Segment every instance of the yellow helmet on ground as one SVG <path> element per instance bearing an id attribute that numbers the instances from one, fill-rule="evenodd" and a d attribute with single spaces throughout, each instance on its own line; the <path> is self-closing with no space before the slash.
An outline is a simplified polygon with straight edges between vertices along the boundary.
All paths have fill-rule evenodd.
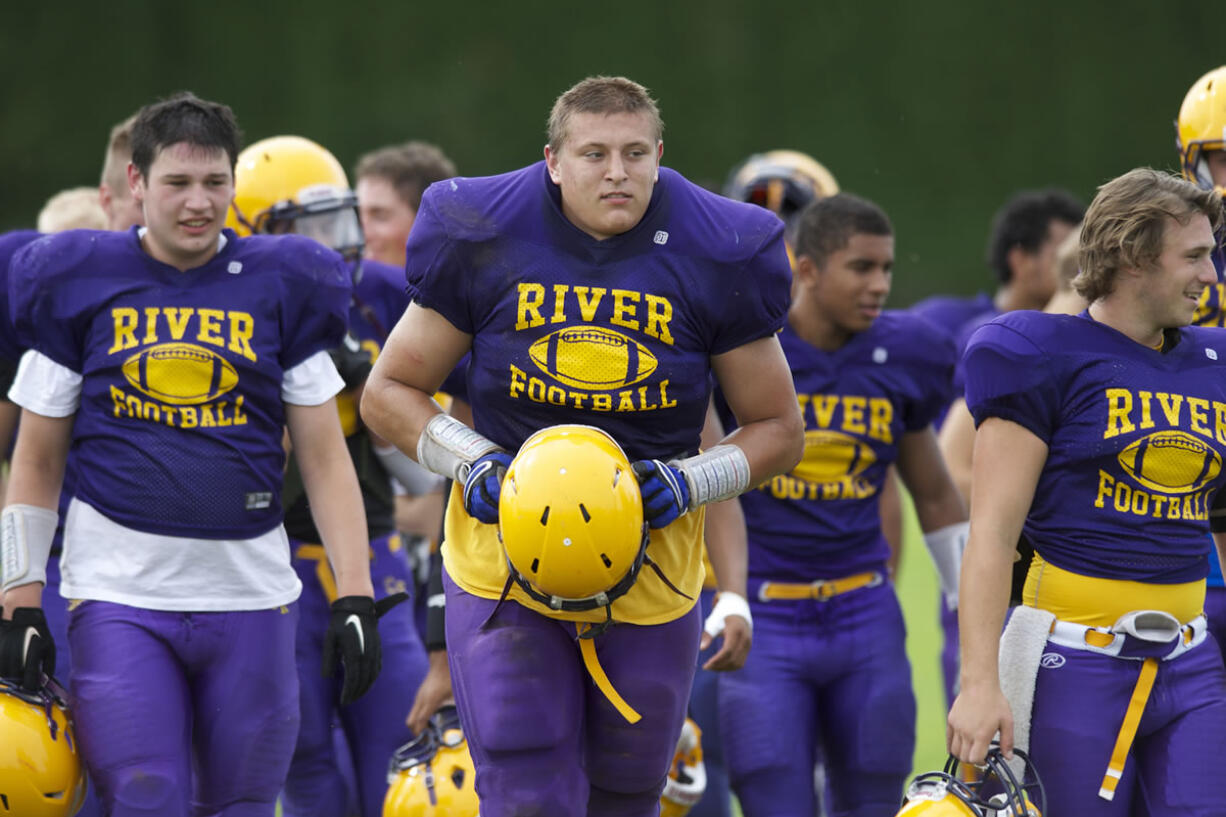
<path id="1" fill-rule="evenodd" d="M 787 222 L 812 201 L 837 194 L 840 190 L 836 179 L 826 167 L 809 155 L 796 150 L 774 150 L 752 155 L 732 170 L 725 185 L 724 195 L 735 200 L 751 203 L 770 209 Z"/>
<path id="2" fill-rule="evenodd" d="M 1213 190 L 1216 186 L 1205 159 L 1206 152 L 1226 149 L 1226 65 L 1206 73 L 1195 82 L 1188 91 L 1181 106 L 1176 124 L 1177 136 L 1177 149 L 1180 155 L 1182 176 L 1204 189 Z"/>
<path id="3" fill-rule="evenodd" d="M 16 682 L 0 679 L 0 815 L 19 817 L 71 817 L 79 810 L 86 792 L 85 773 L 79 756 L 64 692 L 55 682 L 49 681 L 40 692 L 30 693 L 22 690 Z"/>
<path id="4" fill-rule="evenodd" d="M 268 138 L 252 144 L 237 156 L 235 172 L 235 198 L 227 217 L 227 225 L 239 234 L 292 232 L 308 236 L 348 256 L 356 258 L 362 251 L 364 240 L 357 211 L 357 202 L 340 163 L 329 151 L 309 139 L 288 135 Z"/>
<path id="5" fill-rule="evenodd" d="M 984 770 L 973 780 L 964 780 L 959 776 L 960 762 L 950 755 L 942 771 L 925 773 L 917 776 L 908 786 L 902 807 L 895 817 L 1008 817 L 1041 817 L 1046 804 L 1042 783 L 1027 754 L 1019 749 L 1014 749 L 1015 761 L 1022 773 L 1018 775 L 1001 753 L 998 744 L 994 743 L 987 753 Z"/>
<path id="6" fill-rule="evenodd" d="M 475 788 L 475 768 L 454 706 L 446 706 L 433 716 L 421 735 L 395 752 L 389 766 L 389 787 L 383 805 L 383 817 L 478 817 L 479 803 Z"/>
<path id="7" fill-rule="evenodd" d="M 706 775 L 701 742 L 701 730 L 692 719 L 687 718 L 683 727 L 661 799 L 660 817 L 683 817 L 701 800 L 706 788 Z"/>
<path id="8" fill-rule="evenodd" d="M 613 438 L 600 429 L 582 425 L 559 425 L 540 430 L 526 440 L 507 470 L 499 501 L 499 533 L 514 580 L 533 598 L 556 609 L 584 610 L 607 606 L 631 587 L 645 559 L 647 536 L 640 489 L 627 456 Z"/>

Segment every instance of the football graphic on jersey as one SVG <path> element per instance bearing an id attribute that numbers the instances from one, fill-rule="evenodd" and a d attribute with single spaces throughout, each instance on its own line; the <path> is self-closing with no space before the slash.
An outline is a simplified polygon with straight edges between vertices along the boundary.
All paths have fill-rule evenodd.
<path id="1" fill-rule="evenodd" d="M 171 342 L 147 347 L 128 358 L 122 365 L 122 371 L 127 381 L 134 387 L 150 397 L 167 404 L 184 405 L 203 403 L 217 398 L 234 388 L 238 382 L 238 375 L 233 365 L 222 356 L 205 347 L 191 343 Z"/>
<path id="2" fill-rule="evenodd" d="M 854 436 L 830 430 L 810 430 L 805 433 L 805 450 L 801 461 L 791 472 L 795 477 L 812 482 L 820 483 L 835 482 L 844 478 L 858 475 L 876 462 L 876 456 L 870 447 Z"/>
<path id="3" fill-rule="evenodd" d="M 603 327 L 583 325 L 560 329 L 536 340 L 529 348 L 529 356 L 540 369 L 562 383 L 575 388 L 594 390 L 623 388 L 643 380 L 654 372 L 658 364 L 656 357 L 646 346 L 619 332 Z"/>
<path id="4" fill-rule="evenodd" d="M 1179 494 L 1192 492 L 1218 476 L 1222 468 L 1221 456 L 1208 444 L 1192 434 L 1179 430 L 1163 430 L 1141 437 L 1130 444 L 1117 456 L 1122 468 L 1141 485 L 1156 491 Z"/>

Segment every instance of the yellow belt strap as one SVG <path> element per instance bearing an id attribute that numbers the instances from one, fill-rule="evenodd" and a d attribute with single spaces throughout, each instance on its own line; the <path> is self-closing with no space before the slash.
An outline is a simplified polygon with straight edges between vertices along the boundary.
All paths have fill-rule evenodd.
<path id="1" fill-rule="evenodd" d="M 1100 788 L 1099 796 L 1108 801 L 1113 800 L 1115 792 L 1120 780 L 1145 707 L 1152 690 L 1159 662 L 1158 658 L 1150 657 L 1144 661 L 1115 744 L 1110 762 Z"/>
<path id="2" fill-rule="evenodd" d="M 317 544 L 300 544 L 297 548 L 295 554 L 297 558 L 316 562 L 316 575 L 327 600 L 330 604 L 338 599 L 338 591 L 333 573 L 324 546 Z"/>
<path id="3" fill-rule="evenodd" d="M 632 724 L 637 723 L 641 719 L 641 715 L 626 702 L 614 688 L 610 680 L 600 664 L 596 654 L 594 640 L 590 638 L 579 637 L 579 642 L 581 654 L 585 667 L 598 688 L 625 719 Z M 576 628 L 578 635 L 582 636 L 592 625 L 576 622 Z"/>
<path id="4" fill-rule="evenodd" d="M 793 583 L 763 582 L 759 593 L 760 598 L 767 600 L 823 600 L 871 585 L 880 580 L 880 575 L 876 570 L 839 578 L 809 583 Z"/>

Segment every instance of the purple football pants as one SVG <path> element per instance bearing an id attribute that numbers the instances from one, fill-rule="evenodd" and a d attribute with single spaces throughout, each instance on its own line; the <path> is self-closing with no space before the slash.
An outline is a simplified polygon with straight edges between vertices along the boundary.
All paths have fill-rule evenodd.
<path id="1" fill-rule="evenodd" d="M 304 587 L 299 603 L 301 617 L 296 640 L 296 660 L 300 687 L 301 725 L 282 801 L 284 817 L 337 817 L 346 814 L 351 784 L 346 773 L 352 767 L 356 780 L 358 806 L 361 817 L 380 817 L 387 788 L 388 763 L 395 750 L 413 737 L 404 721 L 429 664 L 417 631 L 411 602 L 399 605 L 378 620 L 383 663 L 379 677 L 361 699 L 343 708 L 339 706 L 341 679 L 321 677 L 323 642 L 330 616 L 330 602 L 319 580 L 319 560 L 295 556 L 293 562 Z M 376 599 L 411 588 L 411 576 L 405 552 L 399 548 L 399 538 L 388 535 L 370 541 L 374 556 L 371 567 Z M 344 737 L 338 748 L 333 726 L 338 722 Z M 291 551 L 298 555 L 300 542 L 291 539 Z M 337 757 L 340 750 L 348 751 L 349 759 Z"/>
<path id="2" fill-rule="evenodd" d="M 298 726 L 297 678 L 292 661 L 297 605 L 264 611 L 199 613 L 154 611 L 88 600 L 69 613 L 69 638 L 73 655 L 72 690 L 74 719 L 81 751 L 106 814 L 117 817 L 271 817 L 287 771 Z"/>
<path id="3" fill-rule="evenodd" d="M 655 817 L 684 719 L 697 657 L 701 623 L 697 605 L 679 619 L 656 626 L 616 625 L 595 639 L 596 656 L 617 691 L 643 718 L 631 726 L 597 689 L 582 662 L 574 624 L 544 617 L 509 599 L 501 604 L 466 593 L 445 575 L 448 651 L 455 696 L 474 763 L 482 817 L 584 817 Z"/>
<path id="4" fill-rule="evenodd" d="M 1031 756 L 1046 787 L 1046 816 L 1121 817 L 1141 813 L 1154 817 L 1224 817 L 1226 802 L 1220 791 L 1226 753 L 1226 672 L 1215 640 L 1207 638 L 1201 645 L 1171 661 L 1160 662 L 1155 681 L 1113 801 L 1101 799 L 1098 792 L 1141 667 L 1141 661 L 1120 659 L 1049 644 L 1037 678 L 1031 728 Z"/>
<path id="5" fill-rule="evenodd" d="M 689 708 L 690 715 L 702 731 L 703 760 L 707 783 L 703 796 L 689 811 L 689 817 L 731 817 L 731 794 L 719 728 L 717 696 L 718 680 L 720 673 L 701 669 L 701 665 L 718 651 L 723 643 L 722 637 L 715 639 L 709 647 L 700 653 L 691 692 Z M 714 603 L 715 590 L 704 589 L 700 598 L 703 621 L 709 615 Z"/>
<path id="6" fill-rule="evenodd" d="M 831 800 L 825 811 L 833 817 L 892 817 L 897 812 L 911 764 L 915 738 L 916 706 L 905 648 L 905 624 L 892 586 L 888 583 L 843 594 L 827 601 L 750 601 L 754 620 L 754 644 L 745 667 L 719 678 L 719 711 L 725 757 L 733 787 L 746 817 L 812 817 L 817 810 L 814 770 L 819 757 L 824 758 Z"/>
<path id="7" fill-rule="evenodd" d="M 1206 592 L 1205 605 L 1205 614 L 1208 621 L 1209 634 L 1216 640 L 1221 652 L 1226 656 L 1226 588 L 1220 587 L 1208 587 Z"/>

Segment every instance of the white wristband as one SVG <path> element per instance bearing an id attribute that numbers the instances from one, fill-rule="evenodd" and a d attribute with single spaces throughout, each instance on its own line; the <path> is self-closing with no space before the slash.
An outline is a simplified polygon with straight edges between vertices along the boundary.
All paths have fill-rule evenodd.
<path id="1" fill-rule="evenodd" d="M 689 511 L 703 504 L 725 500 L 741 494 L 749 487 L 750 469 L 746 455 L 739 446 L 732 444 L 721 444 L 699 454 L 673 463 L 685 476 L 690 492 Z"/>
<path id="2" fill-rule="evenodd" d="M 963 553 L 969 532 L 969 522 L 958 522 L 924 534 L 924 541 L 931 555 L 939 577 L 941 588 L 950 609 L 957 608 L 958 588 Z"/>
<path id="3" fill-rule="evenodd" d="M 21 504 L 6 506 L 0 516 L 0 589 L 6 591 L 17 586 L 46 581 L 46 567 L 58 522 L 58 512 L 49 509 Z"/>
<path id="4" fill-rule="evenodd" d="M 465 424 L 446 414 L 436 414 L 427 424 L 420 435 L 417 450 L 417 459 L 420 464 L 431 471 L 461 483 L 465 481 L 471 463 L 487 453 L 502 450 L 499 446 Z"/>
<path id="5" fill-rule="evenodd" d="M 717 637 L 724 632 L 726 620 L 729 616 L 741 616 L 747 623 L 751 633 L 753 628 L 753 620 L 747 600 L 739 594 L 721 590 L 717 595 L 715 603 L 711 612 L 706 619 L 704 625 L 704 631 L 712 637 Z"/>

